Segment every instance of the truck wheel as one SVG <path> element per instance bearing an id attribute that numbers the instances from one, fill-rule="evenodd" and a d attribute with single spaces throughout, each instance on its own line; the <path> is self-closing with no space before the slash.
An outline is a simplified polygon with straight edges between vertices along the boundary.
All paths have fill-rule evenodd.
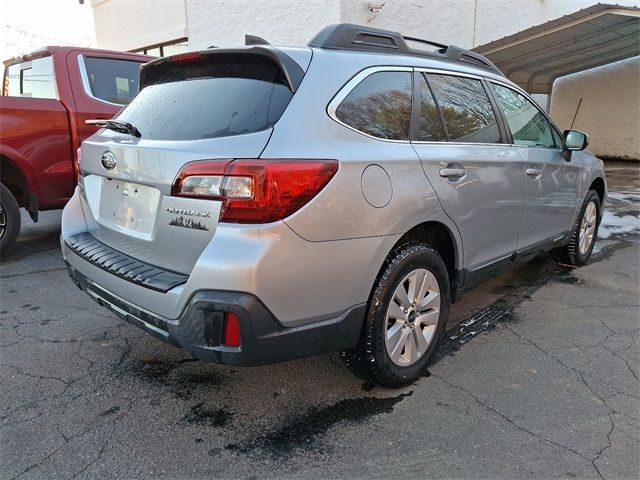
<path id="1" fill-rule="evenodd" d="M 592 252 L 597 236 L 600 218 L 600 210 L 601 206 L 599 197 L 596 191 L 589 190 L 586 196 L 571 235 L 570 241 L 566 246 L 553 251 L 553 256 L 558 263 L 575 267 L 584 265 L 588 260 Z"/>
<path id="2" fill-rule="evenodd" d="M 420 377 L 436 349 L 448 315 L 450 300 L 449 276 L 444 261 L 434 249 L 420 242 L 411 242 L 399 246 L 389 255 L 379 275 L 369 302 L 367 314 L 360 338 L 355 348 L 341 352 L 343 360 L 353 373 L 370 382 L 388 388 L 394 388 L 408 385 Z"/>
<path id="3" fill-rule="evenodd" d="M 12 193 L 2 184 L 0 184 L 0 255 L 4 256 L 13 245 L 19 233 L 21 221 L 20 213 L 18 205 Z"/>

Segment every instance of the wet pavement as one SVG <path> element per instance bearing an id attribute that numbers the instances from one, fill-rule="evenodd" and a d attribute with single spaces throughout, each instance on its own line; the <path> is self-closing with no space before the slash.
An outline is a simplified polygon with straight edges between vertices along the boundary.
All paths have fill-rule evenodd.
<path id="1" fill-rule="evenodd" d="M 270 366 L 244 369 L 205 364 L 121 321 L 80 293 L 69 281 L 58 248 L 60 212 L 44 213 L 40 224 L 27 224 L 11 257 L 4 260 L 0 274 L 0 478 L 390 478 L 640 478 L 640 316 L 640 167 L 636 164 L 608 165 L 610 197 L 595 256 L 587 266 L 573 270 L 557 266 L 547 255 L 478 287 L 453 306 L 447 336 L 427 374 L 408 388 L 392 391 L 371 386 L 350 375 L 335 354 Z"/>

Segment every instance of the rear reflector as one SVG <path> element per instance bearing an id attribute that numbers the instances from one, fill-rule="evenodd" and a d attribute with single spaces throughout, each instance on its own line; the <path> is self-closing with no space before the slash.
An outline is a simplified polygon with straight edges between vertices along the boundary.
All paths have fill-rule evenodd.
<path id="1" fill-rule="evenodd" d="M 232 223 L 268 223 L 286 218 L 306 204 L 322 190 L 338 170 L 338 160 L 298 159 L 262 159 L 250 160 L 241 159 L 232 161 L 226 160 L 207 160 L 192 162 L 184 166 L 178 175 L 172 188 L 172 195 L 223 201 L 220 221 Z"/>
<path id="2" fill-rule="evenodd" d="M 223 343 L 225 346 L 238 347 L 241 345 L 241 340 L 239 323 L 237 315 L 230 312 L 226 314 Z"/>

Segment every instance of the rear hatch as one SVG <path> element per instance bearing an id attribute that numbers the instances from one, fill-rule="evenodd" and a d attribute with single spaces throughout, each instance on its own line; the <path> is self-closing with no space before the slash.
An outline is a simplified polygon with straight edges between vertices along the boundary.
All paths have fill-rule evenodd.
<path id="1" fill-rule="evenodd" d="M 144 67 L 141 72 L 141 92 L 114 118 L 129 123 L 139 130 L 140 136 L 104 128 L 82 144 L 80 166 L 85 218 L 93 236 L 113 248 L 142 261 L 188 275 L 198 258 L 215 233 L 220 212 L 221 201 L 172 195 L 172 187 L 183 167 L 190 162 L 215 159 L 258 158 L 268 142 L 273 126 L 284 112 L 304 74 L 301 66 L 284 53 L 271 47 L 252 47 L 244 49 L 195 52 L 157 60 Z"/>

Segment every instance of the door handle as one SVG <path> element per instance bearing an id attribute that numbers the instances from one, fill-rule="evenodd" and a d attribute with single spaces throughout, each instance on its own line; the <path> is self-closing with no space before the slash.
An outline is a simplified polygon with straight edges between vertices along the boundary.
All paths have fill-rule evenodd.
<path id="1" fill-rule="evenodd" d="M 536 178 L 540 176 L 542 173 L 542 172 L 540 169 L 530 168 L 527 169 L 526 170 L 526 175 Z"/>
<path id="2" fill-rule="evenodd" d="M 439 173 L 441 177 L 450 178 L 458 178 L 462 177 L 466 175 L 466 170 L 463 168 L 442 168 L 444 169 L 440 169 Z"/>

